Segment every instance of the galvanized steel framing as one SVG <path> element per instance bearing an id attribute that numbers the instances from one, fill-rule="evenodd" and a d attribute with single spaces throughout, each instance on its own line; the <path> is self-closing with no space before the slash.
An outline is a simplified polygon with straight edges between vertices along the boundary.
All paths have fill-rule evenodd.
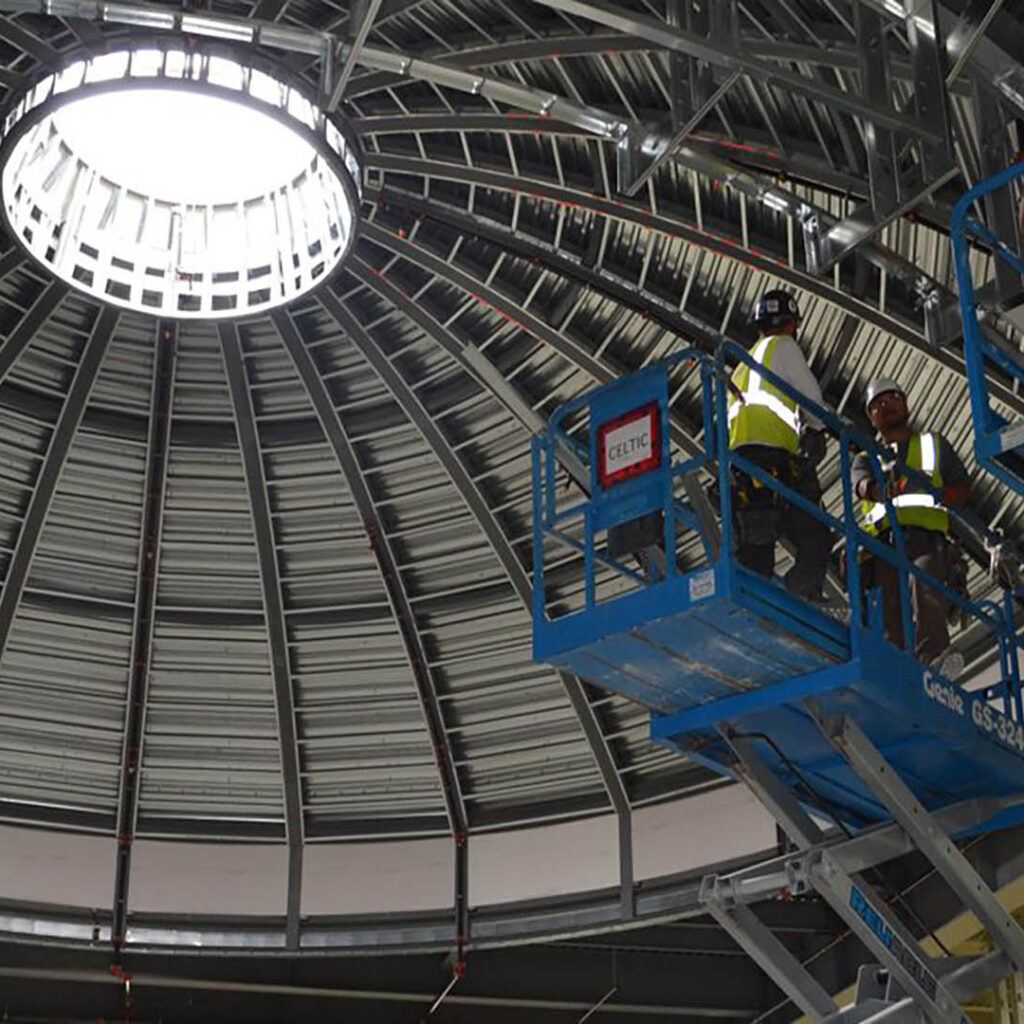
<path id="1" fill-rule="evenodd" d="M 249 497 L 257 549 L 272 672 L 280 749 L 286 834 L 288 852 L 286 945 L 290 949 L 297 949 L 300 941 L 300 918 L 304 837 L 300 761 L 286 624 L 274 533 L 265 474 L 241 340 L 235 323 L 219 324 L 222 354 L 235 417 L 238 439 Z"/>
<path id="2" fill-rule="evenodd" d="M 103 307 L 98 313 L 51 437 L 45 458 L 40 468 L 3 587 L 0 591 L 0 662 L 3 657 L 41 533 L 68 454 L 120 315 L 113 308 Z"/>
<path id="3" fill-rule="evenodd" d="M 131 860 L 142 782 L 142 764 L 149 679 L 152 654 L 170 443 L 171 421 L 177 346 L 177 327 L 172 323 L 158 323 L 154 331 L 153 377 L 144 492 L 144 502 L 139 549 L 129 674 L 121 758 L 118 803 L 117 848 L 112 919 L 112 943 L 120 951 L 126 938 L 129 907 Z"/>
<path id="4" fill-rule="evenodd" d="M 401 637 L 428 732 L 431 738 L 441 790 L 454 842 L 456 932 L 460 945 L 469 938 L 468 894 L 468 844 L 469 824 L 451 741 L 416 621 L 387 532 L 377 510 L 355 451 L 314 361 L 293 319 L 287 312 L 279 311 L 272 314 L 277 331 L 307 391 L 322 429 L 333 451 L 357 508 Z"/>

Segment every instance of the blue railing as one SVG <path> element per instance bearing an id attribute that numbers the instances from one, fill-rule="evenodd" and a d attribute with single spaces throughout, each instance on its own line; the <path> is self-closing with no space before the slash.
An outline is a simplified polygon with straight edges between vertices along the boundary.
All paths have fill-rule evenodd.
<path id="1" fill-rule="evenodd" d="M 1013 595 L 1006 593 L 1002 602 L 969 599 L 910 561 L 894 506 L 885 499 L 892 545 L 867 532 L 860 523 L 851 481 L 852 449 L 866 453 L 881 494 L 887 493 L 883 461 L 891 461 L 891 452 L 834 412 L 812 401 L 758 362 L 742 347 L 729 341 L 717 347 L 714 358 L 692 348 L 659 365 L 564 404 L 551 417 L 547 433 L 533 441 L 534 523 L 534 615 L 537 622 L 549 621 L 546 596 L 544 542 L 546 535 L 583 556 L 583 607 L 566 615 L 587 614 L 597 607 L 596 567 L 600 564 L 640 586 L 666 582 L 681 573 L 676 563 L 677 528 L 695 529 L 694 511 L 674 496 L 679 479 L 690 473 L 717 474 L 722 534 L 720 561 L 752 583 L 755 577 L 733 562 L 734 536 L 731 483 L 734 471 L 740 471 L 824 524 L 844 543 L 850 655 L 858 656 L 867 625 L 880 628 L 881 605 L 877 591 L 865 597 L 861 552 L 893 566 L 899 580 L 904 648 L 914 649 L 909 579 L 915 576 L 995 636 L 1005 683 L 1000 694 L 1006 717 L 1024 722 L 1018 653 L 1024 645 L 1014 630 Z M 729 365 L 732 361 L 748 366 L 824 424 L 839 445 L 843 514 L 834 515 L 728 446 Z M 657 470 L 603 492 L 594 476 L 594 446 L 574 437 L 570 424 L 589 428 L 612 408 L 624 413 L 655 393 L 659 394 L 663 459 Z M 663 515 L 664 575 L 652 579 L 596 548 L 597 534 L 613 525 L 660 511 Z M 703 404 L 703 449 L 673 464 L 669 456 L 668 372 L 681 364 L 690 364 L 699 374 Z M 579 482 L 590 494 L 562 509 L 557 499 L 557 475 L 567 452 L 590 477 Z M 932 490 L 931 479 L 902 465 L 899 473 L 913 477 L 916 489 Z M 796 601 L 780 587 L 767 587 L 780 608 Z M 582 538 L 572 537 L 563 526 L 571 520 L 583 520 Z M 713 565 L 712 548 L 705 540 L 706 565 Z M 971 517 L 970 529 L 977 534 L 980 525 Z M 954 519 L 963 514 L 951 508 Z"/>
<path id="2" fill-rule="evenodd" d="M 975 436 L 975 452 L 980 464 L 1003 483 L 1020 494 L 1024 494 L 1024 479 L 999 461 L 998 456 L 1024 444 L 1024 427 L 1019 424 L 1012 425 L 992 407 L 987 371 L 990 364 L 1019 385 L 1024 385 L 1024 365 L 1017 354 L 1006 350 L 994 337 L 986 337 L 970 265 L 971 239 L 976 240 L 1024 280 L 1024 259 L 971 214 L 971 209 L 979 200 L 1003 188 L 1024 175 L 1024 163 L 1019 163 L 980 183 L 965 193 L 956 204 L 951 220 L 951 233 L 963 331 L 964 351 Z"/>

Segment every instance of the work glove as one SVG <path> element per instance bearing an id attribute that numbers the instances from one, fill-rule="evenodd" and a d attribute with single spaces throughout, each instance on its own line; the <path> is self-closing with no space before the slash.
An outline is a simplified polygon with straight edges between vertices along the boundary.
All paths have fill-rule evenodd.
<path id="1" fill-rule="evenodd" d="M 985 544 L 990 556 L 989 572 L 992 579 L 1000 588 L 1007 590 L 1014 591 L 1020 586 L 1020 567 L 1016 552 L 1012 545 L 1004 541 L 998 541 L 991 544 Z"/>
<path id="2" fill-rule="evenodd" d="M 824 460 L 826 453 L 826 439 L 824 431 L 810 428 L 805 428 L 801 433 L 799 442 L 800 452 L 810 465 L 817 466 Z"/>
<path id="3" fill-rule="evenodd" d="M 872 480 L 868 486 L 867 491 L 869 500 L 879 502 L 895 499 L 904 493 L 908 486 L 908 481 L 904 478 L 900 478 L 890 475 L 886 481 L 884 491 L 879 486 L 876 480 Z"/>

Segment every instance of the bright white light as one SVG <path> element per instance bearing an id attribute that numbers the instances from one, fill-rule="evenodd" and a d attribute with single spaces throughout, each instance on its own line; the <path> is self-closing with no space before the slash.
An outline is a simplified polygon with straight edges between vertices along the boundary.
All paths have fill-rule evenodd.
<path id="1" fill-rule="evenodd" d="M 54 124 L 71 150 L 87 163 L 100 169 L 119 185 L 152 197 L 173 202 L 226 203 L 266 195 L 282 184 L 295 178 L 313 160 L 314 147 L 284 124 L 252 108 L 217 97 L 170 89 L 144 89 L 130 92 L 104 93 L 74 101 L 54 113 Z"/>
<path id="2" fill-rule="evenodd" d="M 3 214 L 13 236 L 37 260 L 74 287 L 120 306 L 175 317 L 210 318 L 237 316 L 287 303 L 324 280 L 347 252 L 353 238 L 362 169 L 343 122 L 325 118 L 299 88 L 263 69 L 257 70 L 218 52 L 149 46 L 82 59 L 35 84 L 9 111 L 3 124 L 5 162 L 0 173 Z"/>

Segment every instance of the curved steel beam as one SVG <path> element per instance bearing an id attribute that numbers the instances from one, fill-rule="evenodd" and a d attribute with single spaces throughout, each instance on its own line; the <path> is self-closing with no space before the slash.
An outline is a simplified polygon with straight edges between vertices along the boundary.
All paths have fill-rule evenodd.
<path id="1" fill-rule="evenodd" d="M 486 502 L 449 443 L 422 405 L 415 393 L 352 314 L 329 290 L 325 289 L 317 296 L 320 302 L 366 359 L 434 453 L 479 525 L 502 566 L 519 600 L 528 611 L 532 608 L 532 588 L 527 574 Z M 633 893 L 630 820 L 625 789 L 592 707 L 579 680 L 567 674 L 559 675 L 605 785 L 609 788 L 609 797 L 617 812 L 621 806 L 624 813 L 620 817 L 620 855 L 621 907 L 626 916 L 632 915 Z"/>
<path id="2" fill-rule="evenodd" d="M 605 355 L 596 357 L 582 346 L 492 287 L 408 240 L 402 239 L 371 221 L 364 221 L 360 228 L 361 234 L 377 244 L 408 259 L 425 270 L 443 277 L 498 314 L 550 347 L 569 363 L 588 375 L 595 384 L 606 384 L 629 371 Z M 673 418 L 672 438 L 687 454 L 695 454 L 700 450 L 693 438 L 693 426 Z"/>
<path id="3" fill-rule="evenodd" d="M 605 268 L 591 267 L 552 244 L 541 241 L 517 229 L 508 228 L 482 217 L 424 197 L 389 189 L 368 189 L 364 198 L 376 199 L 382 208 L 403 209 L 417 216 L 453 227 L 469 235 L 488 239 L 530 259 L 540 259 L 544 264 L 602 294 L 637 313 L 643 314 L 682 337 L 690 339 L 710 351 L 725 337 L 716 328 L 673 304 L 621 278 Z"/>
<path id="4" fill-rule="evenodd" d="M 739 261 L 818 297 L 899 339 L 949 370 L 966 377 L 966 368 L 961 354 L 949 348 L 938 349 L 929 344 L 923 335 L 905 322 L 833 286 L 829 280 L 811 275 L 764 251 L 745 247 L 738 240 L 700 228 L 695 224 L 652 212 L 638 203 L 611 199 L 542 179 L 530 178 L 456 164 L 446 164 L 409 157 L 367 153 L 366 166 L 484 186 L 514 193 L 521 193 L 559 205 L 588 210 L 606 217 L 653 230 Z M 1014 411 L 1024 412 L 1024 398 L 1002 384 L 994 382 L 990 385 L 998 400 Z M 398 240 L 387 235 L 389 249 Z"/>
<path id="5" fill-rule="evenodd" d="M 672 140 L 640 124 L 595 107 L 578 104 L 556 94 L 516 84 L 505 79 L 467 71 L 449 64 L 412 57 L 401 53 L 368 48 L 363 49 L 363 64 L 390 72 L 481 95 L 488 99 L 573 125 L 593 135 L 619 143 L 632 143 L 652 152 L 659 152 Z M 813 219 L 825 233 L 838 221 L 826 210 L 779 186 L 774 180 L 723 160 L 701 145 L 688 142 L 673 148 L 674 161 L 712 179 L 720 181 L 737 192 L 793 220 L 801 227 Z M 857 249 L 858 254 L 921 297 L 927 312 L 952 295 L 940 283 L 874 240 L 868 240 Z M 369 167 L 376 156 L 368 154 L 364 166 Z"/>
<path id="6" fill-rule="evenodd" d="M 433 56 L 454 66 L 466 68 L 487 67 L 508 63 L 625 52 L 645 52 L 661 49 L 644 40 L 622 36 L 618 33 L 597 33 L 589 35 L 568 34 L 502 42 L 498 44 L 476 47 L 451 53 L 438 52 Z M 410 82 L 409 78 L 380 71 L 354 77 L 346 94 L 347 99 Z"/>
<path id="7" fill-rule="evenodd" d="M 363 221 L 360 230 L 362 235 L 382 246 L 407 258 L 429 272 L 439 275 L 552 348 L 568 362 L 584 372 L 596 383 L 605 384 L 624 375 L 629 370 L 606 355 L 597 358 L 584 348 L 489 285 L 476 279 L 424 249 L 398 237 L 370 221 Z M 687 498 L 699 520 L 705 537 L 713 552 L 717 553 L 720 541 L 720 533 L 714 513 L 699 481 L 691 474 L 682 479 Z M 692 455 L 701 450 L 694 440 L 695 426 L 681 419 L 677 411 L 671 417 L 670 429 L 673 441 L 684 451 Z"/>
<path id="8" fill-rule="evenodd" d="M 752 130 L 741 144 L 726 136 L 704 129 L 690 136 L 689 141 L 694 146 L 705 147 L 708 153 L 718 160 L 774 177 L 808 182 L 847 197 L 866 198 L 870 192 L 863 171 L 843 171 L 819 157 L 811 155 L 806 150 L 819 145 L 808 140 L 792 139 L 785 153 L 776 149 L 767 132 Z M 502 112 L 465 112 L 434 111 L 427 113 L 402 113 L 361 117 L 353 127 L 363 137 L 393 134 L 498 132 L 527 135 L 546 135 L 584 139 L 591 137 L 583 130 L 542 117 Z M 949 218 L 932 217 L 929 209 L 919 212 L 919 219 L 946 225 Z M 936 210 L 952 209 L 936 202 Z"/>
<path id="9" fill-rule="evenodd" d="M 232 405 L 253 523 L 271 662 L 282 772 L 288 864 L 286 946 L 294 951 L 299 948 L 302 870 L 304 842 L 300 760 L 284 608 L 270 506 L 253 404 L 237 327 L 232 321 L 219 326 L 221 349 Z"/>
<path id="10" fill-rule="evenodd" d="M 132 849 L 137 820 L 141 785 L 141 768 L 154 629 L 171 427 L 171 415 L 178 340 L 174 323 L 160 323 L 155 330 L 153 372 L 142 522 L 137 564 L 129 680 L 124 722 L 118 800 L 118 843 L 112 916 L 112 943 L 118 952 L 123 945 L 127 929 Z"/>
<path id="11" fill-rule="evenodd" d="M 596 31 L 590 34 L 562 34 L 508 41 L 450 52 L 437 52 L 431 56 L 453 65 L 468 68 L 485 68 L 514 63 L 580 57 L 617 55 L 624 53 L 664 53 L 668 47 L 648 39 L 614 32 Z M 857 71 L 858 56 L 854 45 L 833 41 L 827 48 L 812 44 L 772 39 L 760 36 L 741 36 L 742 49 L 751 56 L 797 64 L 812 65 L 846 71 Z M 407 82 L 407 78 L 382 72 L 374 72 L 353 78 L 345 98 L 352 98 Z M 897 77 L 910 79 L 914 74 L 909 61 L 890 58 L 891 69 Z M 967 85 L 959 80 L 955 84 L 958 91 L 967 91 Z"/>
<path id="12" fill-rule="evenodd" d="M 0 383 L 6 378 L 11 368 L 34 337 L 38 330 L 60 303 L 68 291 L 68 285 L 53 279 L 41 292 L 0 347 Z"/>
<path id="13" fill-rule="evenodd" d="M 315 297 L 367 361 L 403 411 L 421 434 L 442 465 L 453 484 L 479 523 L 488 542 L 503 568 L 510 584 L 519 598 L 527 605 L 531 600 L 531 587 L 527 573 L 479 491 L 445 437 L 422 405 L 418 397 L 346 306 L 327 288 Z"/>
<path id="14" fill-rule="evenodd" d="M 363 524 L 394 619 L 397 624 L 434 754 L 443 799 L 455 845 L 455 882 L 456 934 L 466 940 L 469 934 L 468 907 L 468 849 L 466 841 L 469 829 L 466 809 L 451 742 L 436 688 L 428 667 L 428 658 L 388 535 L 368 487 L 361 467 L 344 425 L 318 369 L 291 316 L 282 309 L 271 314 L 275 327 L 312 403 L 324 434 L 333 451 Z"/>
<path id="15" fill-rule="evenodd" d="M 2 660 L 40 536 L 72 443 L 119 318 L 118 310 L 104 305 L 99 310 L 91 333 L 80 358 L 68 393 L 55 426 L 30 499 L 0 595 L 0 660 Z"/>
<path id="16" fill-rule="evenodd" d="M 350 272 L 367 287 L 389 302 L 455 359 L 506 407 L 529 434 L 535 435 L 544 430 L 544 423 L 513 385 L 505 381 L 486 355 L 473 347 L 475 355 L 467 361 L 466 349 L 450 331 L 429 316 L 423 308 L 384 275 L 373 271 L 360 262 L 348 265 Z M 559 671 L 559 677 L 587 740 L 610 801 L 618 817 L 620 836 L 620 877 L 621 899 L 624 917 L 632 917 L 634 907 L 633 890 L 631 810 L 628 794 L 611 749 L 581 681 L 572 675 Z M 532 611 L 528 592 L 524 594 L 516 590 L 528 611 Z M 482 362 L 489 364 L 492 372 L 482 375 L 477 371 Z"/>

